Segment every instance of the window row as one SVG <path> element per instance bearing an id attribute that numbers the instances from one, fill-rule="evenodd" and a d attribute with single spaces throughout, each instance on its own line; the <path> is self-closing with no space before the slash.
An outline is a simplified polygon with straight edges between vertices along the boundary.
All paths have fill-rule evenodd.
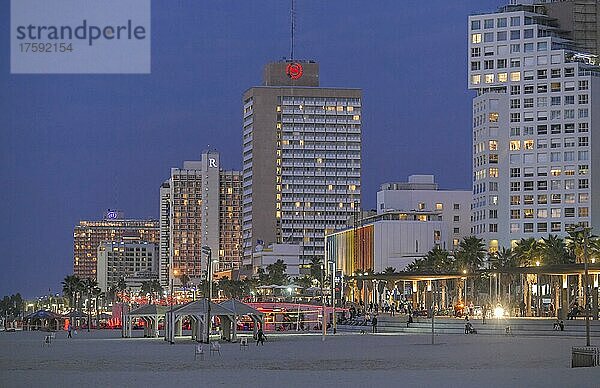
<path id="1" fill-rule="evenodd" d="M 534 111 L 522 112 L 511 112 L 509 116 L 510 123 L 541 121 L 567 119 L 584 119 L 589 117 L 589 108 L 578 108 L 577 110 L 573 109 L 558 110 L 544 111 L 537 111 L 534 116 Z M 492 122 L 497 122 L 499 117 L 492 117 L 490 114 L 489 121 Z"/>
<path id="2" fill-rule="evenodd" d="M 565 179 L 564 181 L 560 180 L 551 180 L 550 183 L 546 180 L 530 181 L 514 181 L 510 182 L 510 192 L 523 191 L 534 191 L 535 188 L 539 191 L 553 190 L 562 190 L 589 189 L 589 179 Z"/>
<path id="3" fill-rule="evenodd" d="M 509 155 L 509 164 L 513 165 L 521 163 L 525 165 L 537 163 L 541 164 L 545 164 L 549 162 L 561 162 L 588 161 L 589 159 L 589 150 L 584 150 L 580 151 L 571 151 L 559 152 L 541 153 L 533 154 L 535 153 L 514 154 Z"/>
<path id="4" fill-rule="evenodd" d="M 545 46 L 545 42 L 541 42 L 536 46 L 532 43 L 489 46 L 477 46 L 471 48 L 470 53 L 471 58 L 490 57 L 496 56 L 504 57 L 512 54 L 529 53 L 534 53 L 537 46 L 538 52 L 543 52 L 547 50 L 547 46 Z M 545 54 L 534 56 L 525 56 L 523 59 L 523 65 L 526 67 L 537 65 L 559 64 L 563 63 L 563 54 L 558 53 L 549 55 Z M 510 58 L 510 67 L 521 67 L 521 58 Z"/>
<path id="5" fill-rule="evenodd" d="M 517 27 L 521 26 L 522 20 L 520 16 L 511 16 L 510 18 L 504 17 L 482 19 L 471 20 L 471 30 L 479 30 L 483 27 L 484 29 L 501 28 L 507 27 L 509 22 L 511 27 Z M 524 17 L 523 24 L 526 25 L 532 25 L 534 20 L 530 17 Z"/>
<path id="6" fill-rule="evenodd" d="M 541 233 L 552 232 L 559 232 L 563 231 L 561 222 L 550 222 L 550 229 L 548 229 L 548 223 L 543 222 L 541 223 L 536 223 L 537 232 Z M 534 233 L 534 223 L 523 223 L 523 233 Z M 519 233 L 521 232 L 519 223 L 510 223 L 510 233 Z M 565 230 L 568 230 L 570 227 L 570 225 L 565 225 Z"/>

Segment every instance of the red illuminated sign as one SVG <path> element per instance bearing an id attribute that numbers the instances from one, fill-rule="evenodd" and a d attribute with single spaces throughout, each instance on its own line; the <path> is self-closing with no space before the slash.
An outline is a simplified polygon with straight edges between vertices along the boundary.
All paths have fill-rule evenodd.
<path id="1" fill-rule="evenodd" d="M 294 63 L 289 63 L 286 68 L 286 73 L 288 77 L 294 80 L 301 78 L 303 74 L 303 68 L 301 64 L 300 63 L 292 62 Z"/>

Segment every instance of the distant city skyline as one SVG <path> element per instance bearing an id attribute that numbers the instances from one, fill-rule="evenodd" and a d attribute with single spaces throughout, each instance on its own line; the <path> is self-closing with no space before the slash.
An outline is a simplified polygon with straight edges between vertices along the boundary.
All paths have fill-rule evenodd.
<path id="1" fill-rule="evenodd" d="M 289 55 L 289 3 L 273 0 L 260 3 L 228 2 L 204 7 L 191 1 L 174 4 L 153 3 L 152 38 L 152 75 L 9 75 L 9 57 L 1 57 L 0 126 L 2 130 L 0 179 L 6 183 L 0 213 L 2 221 L 0 295 L 19 292 L 29 296 L 60 291 L 60 281 L 72 271 L 72 230 L 80 220 L 99 219 L 107 208 L 123 209 L 129 219 L 159 218 L 159 186 L 169 175 L 169 169 L 185 160 L 196 160 L 205 148 L 219 149 L 223 168 L 241 170 L 242 118 L 239 108 L 243 91 L 260 83 L 263 64 Z M 421 173 L 437 175 L 442 188 L 469 189 L 471 179 L 470 138 L 471 124 L 470 105 L 473 93 L 466 89 L 467 16 L 473 13 L 494 11 L 506 1 L 456 2 L 436 1 L 408 6 L 394 1 L 378 2 L 376 6 L 360 1 L 297 3 L 295 57 L 319 61 L 322 87 L 341 87 L 349 85 L 364 89 L 362 200 L 365 208 L 374 208 L 377 189 L 382 183 Z M 0 5 L 2 35 L 9 36 L 9 1 Z M 8 39 L 3 39 L 0 46 L 7 53 Z"/>

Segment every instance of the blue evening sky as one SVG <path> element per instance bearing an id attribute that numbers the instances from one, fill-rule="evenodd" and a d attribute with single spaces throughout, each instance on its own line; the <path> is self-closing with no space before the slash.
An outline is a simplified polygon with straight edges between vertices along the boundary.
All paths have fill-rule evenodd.
<path id="1" fill-rule="evenodd" d="M 171 167 L 180 166 L 183 160 L 195 160 L 207 146 L 220 150 L 223 168 L 241 169 L 241 95 L 246 88 L 260 84 L 263 64 L 289 55 L 289 0 L 219 1 L 172 0 L 152 1 L 152 73 L 148 75 L 11 75 L 9 53 L 9 0 L 0 0 L 0 180 L 3 184 L 0 205 L 0 296 L 18 291 L 29 297 L 60 290 L 60 281 L 72 271 L 73 226 L 81 219 L 99 219 L 106 208 L 123 209 L 128 217 L 158 217 L 159 185 L 167 178 Z M 506 3 L 500 0 L 458 1 L 441 0 L 415 1 L 297 0 L 296 57 L 319 61 L 321 86 L 356 87 L 363 89 L 363 204 L 374 209 L 377 189 L 382 182 L 404 180 L 411 174 L 435 174 L 442 188 L 470 188 L 471 123 L 471 94 L 466 88 L 467 66 L 467 15 L 491 11 Z"/>

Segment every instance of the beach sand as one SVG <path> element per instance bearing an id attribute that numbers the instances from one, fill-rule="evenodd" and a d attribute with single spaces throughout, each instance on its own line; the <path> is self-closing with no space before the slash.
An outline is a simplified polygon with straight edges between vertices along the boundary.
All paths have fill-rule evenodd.
<path id="1" fill-rule="evenodd" d="M 48 347 L 41 346 L 46 332 L 0 333 L 0 387 L 30 387 L 43 385 L 49 387 L 95 386 L 112 387 L 205 387 L 212 386 L 235 387 L 295 387 L 328 386 L 361 387 L 436 386 L 455 387 L 504 386 L 550 387 L 557 386 L 598 387 L 600 383 L 600 368 L 570 368 L 571 346 L 581 346 L 585 340 L 577 338 L 484 336 L 472 335 L 441 335 L 436 337 L 436 345 L 430 345 L 431 337 L 426 335 L 367 335 L 351 334 L 327 336 L 324 343 L 319 335 L 295 335 L 271 334 L 263 347 L 250 342 L 247 349 L 241 349 L 238 343 L 222 343 L 221 354 L 210 355 L 206 344 L 204 360 L 194 360 L 194 343 L 188 340 L 180 340 L 172 346 L 161 339 L 121 339 L 119 331 L 100 330 L 89 333 L 81 330 L 74 339 L 67 339 L 65 332 L 59 332 L 55 341 Z"/>

